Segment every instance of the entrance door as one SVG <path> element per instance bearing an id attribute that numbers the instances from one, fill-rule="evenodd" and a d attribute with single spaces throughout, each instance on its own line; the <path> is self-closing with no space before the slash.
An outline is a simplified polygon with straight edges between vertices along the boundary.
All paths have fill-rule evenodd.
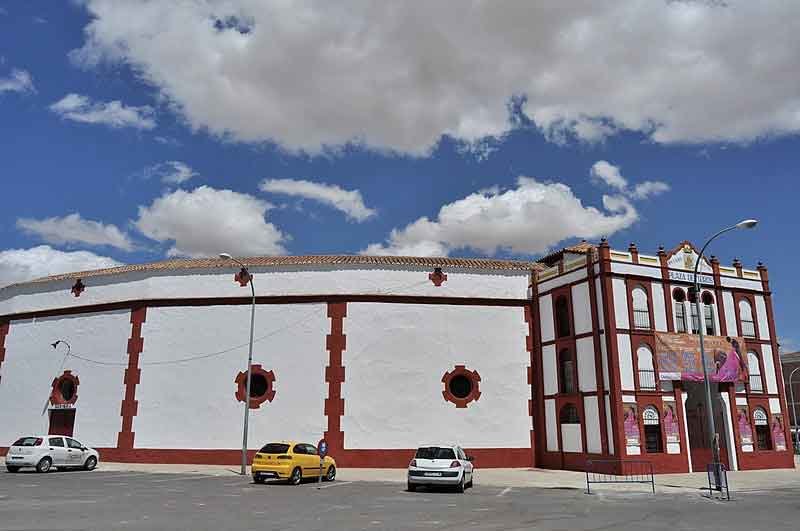
<path id="1" fill-rule="evenodd" d="M 713 456 L 710 439 L 707 428 L 708 419 L 705 410 L 705 391 L 701 384 L 691 384 L 684 381 L 684 386 L 688 392 L 688 399 L 686 405 L 686 416 L 693 472 L 704 472 L 708 464 L 712 462 Z M 720 461 L 730 469 L 727 448 L 726 425 L 723 419 L 722 405 L 718 395 L 719 391 L 714 388 L 713 393 L 715 429 L 719 436 L 719 447 Z"/>
<path id="2" fill-rule="evenodd" d="M 75 415 L 75 409 L 57 409 L 50 411 L 50 421 L 48 434 L 57 435 L 72 436 L 74 427 Z"/>

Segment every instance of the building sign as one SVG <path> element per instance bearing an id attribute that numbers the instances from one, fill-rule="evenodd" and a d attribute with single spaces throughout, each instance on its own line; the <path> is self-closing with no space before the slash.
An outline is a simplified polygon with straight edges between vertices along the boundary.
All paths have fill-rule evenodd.
<path id="1" fill-rule="evenodd" d="M 670 280 L 685 282 L 694 283 L 694 274 L 690 271 L 679 271 L 669 270 L 668 273 Z M 705 274 L 698 273 L 697 278 L 699 284 L 704 285 L 714 285 L 714 281 L 713 276 Z"/>
<path id="2" fill-rule="evenodd" d="M 703 381 L 703 368 L 700 351 L 699 336 L 692 334 L 662 333 L 657 332 L 655 341 L 659 380 L 672 380 Z M 741 354 L 741 346 L 745 344 L 743 339 L 738 337 L 704 336 L 704 343 L 706 358 L 706 368 L 711 382 L 739 382 L 747 379 L 747 368 Z"/>
<path id="3" fill-rule="evenodd" d="M 52 410 L 69 409 L 75 409 L 75 404 L 73 403 L 65 403 L 61 404 L 51 404 L 48 408 Z"/>

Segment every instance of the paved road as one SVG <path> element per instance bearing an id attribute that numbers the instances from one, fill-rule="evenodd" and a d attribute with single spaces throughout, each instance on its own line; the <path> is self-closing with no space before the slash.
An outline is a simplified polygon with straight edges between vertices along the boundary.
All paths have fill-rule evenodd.
<path id="1" fill-rule="evenodd" d="M 444 491 L 408 493 L 399 484 L 337 481 L 323 486 L 319 491 L 314 483 L 294 487 L 286 485 L 253 485 L 247 478 L 178 474 L 159 474 L 128 472 L 55 472 L 44 475 L 32 473 L 0 473 L 0 530 L 64 529 L 99 530 L 117 529 L 148 530 L 190 529 L 194 531 L 255 529 L 308 530 L 393 529 L 446 529 L 519 530 L 660 529 L 797 530 L 800 519 L 800 489 L 766 492 L 737 493 L 731 503 L 705 499 L 699 492 L 653 496 L 647 492 L 603 492 L 589 496 L 578 490 L 487 487 L 479 484 L 465 494 Z"/>

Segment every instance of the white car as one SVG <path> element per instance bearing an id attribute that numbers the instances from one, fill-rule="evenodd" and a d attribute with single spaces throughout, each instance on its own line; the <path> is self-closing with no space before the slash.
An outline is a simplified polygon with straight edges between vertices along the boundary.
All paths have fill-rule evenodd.
<path id="1" fill-rule="evenodd" d="M 21 437 L 11 445 L 5 458 L 6 469 L 10 472 L 16 472 L 25 467 L 35 467 L 38 472 L 47 472 L 53 468 L 82 468 L 86 470 L 93 470 L 99 462 L 99 454 L 96 450 L 87 447 L 73 438 L 59 435 L 46 435 Z"/>
<path id="2" fill-rule="evenodd" d="M 474 476 L 473 458 L 465 454 L 462 448 L 457 445 L 429 445 L 419 447 L 414 458 L 410 463 L 408 469 L 408 491 L 413 492 L 419 486 L 455 486 L 459 492 L 464 492 L 465 488 L 472 487 Z"/>

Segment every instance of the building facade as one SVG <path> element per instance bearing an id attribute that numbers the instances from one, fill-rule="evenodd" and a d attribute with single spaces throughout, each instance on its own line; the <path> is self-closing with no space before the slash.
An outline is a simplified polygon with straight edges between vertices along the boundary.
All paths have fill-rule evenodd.
<path id="1" fill-rule="evenodd" d="M 792 433 L 792 437 L 796 448 L 796 452 L 800 453 L 800 443 L 798 443 L 797 433 L 800 432 L 800 404 L 800 352 L 783 353 L 781 356 L 782 374 L 786 391 L 786 395 L 788 408 L 787 413 L 791 425 Z"/>
<path id="2" fill-rule="evenodd" d="M 469 449 L 479 467 L 531 467 L 581 469 L 590 458 L 647 459 L 661 472 L 700 470 L 710 458 L 709 438 L 704 430 L 704 395 L 690 358 L 699 325 L 705 327 L 714 357 L 714 408 L 723 456 L 731 469 L 792 467 L 783 381 L 777 378 L 778 358 L 767 270 L 722 266 L 713 259 L 701 263 L 701 316 L 694 315 L 687 287 L 697 253 L 688 242 L 654 256 L 640 255 L 635 247 L 614 252 L 604 240 L 599 245 L 579 244 L 535 262 L 471 259 L 348 256 L 266 257 L 246 259 L 252 278 L 222 259 L 177 260 L 51 277 L 0 289 L 0 444 L 8 444 L 20 434 L 68 433 L 101 450 L 102 459 L 138 462 L 236 463 L 239 458 L 252 282 L 257 296 L 249 442 L 253 451 L 272 439 L 326 440 L 340 466 L 405 467 L 418 444 L 451 440 Z"/>

